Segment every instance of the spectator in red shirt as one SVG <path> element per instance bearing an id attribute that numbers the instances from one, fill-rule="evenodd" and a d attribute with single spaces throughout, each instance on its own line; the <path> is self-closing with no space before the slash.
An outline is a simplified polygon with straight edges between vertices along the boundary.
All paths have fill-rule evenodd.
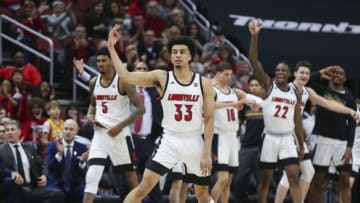
<path id="1" fill-rule="evenodd" d="M 44 104 L 43 100 L 39 97 L 33 97 L 28 103 L 26 100 L 26 105 L 23 105 L 23 108 L 20 108 L 19 113 L 19 121 L 21 126 L 22 132 L 21 138 L 24 142 L 28 141 L 33 142 L 34 140 L 33 138 L 34 132 L 33 130 L 39 130 L 35 132 L 35 136 L 37 132 L 39 134 L 36 138 L 36 144 L 39 144 L 41 135 L 40 128 L 36 128 L 38 125 L 38 127 L 44 123 L 47 119 L 43 114 L 44 110 Z"/>
<path id="2" fill-rule="evenodd" d="M 31 64 L 25 62 L 25 56 L 23 51 L 16 51 L 14 55 L 14 66 L 11 66 L 6 68 L 0 69 L 0 78 L 4 78 L 9 79 L 11 78 L 14 71 L 19 69 L 22 73 L 24 77 L 24 82 L 30 85 L 34 86 L 39 84 L 42 80 L 42 78 L 38 68 Z"/>
<path id="3" fill-rule="evenodd" d="M 94 55 L 95 53 L 94 46 L 92 43 L 92 41 L 87 38 L 87 33 L 86 29 L 83 25 L 79 24 L 80 25 L 77 25 L 74 31 L 74 37 L 70 40 L 65 43 L 65 49 L 63 50 L 65 53 L 65 61 L 69 64 L 64 64 L 67 66 L 72 63 L 73 58 L 78 59 L 83 59 L 85 63 L 87 63 L 90 56 Z"/>
<path id="4" fill-rule="evenodd" d="M 80 25 L 77 25 L 74 31 L 74 36 L 70 39 L 65 42 L 64 49 L 62 50 L 60 55 L 64 57 L 63 58 L 59 57 L 59 62 L 61 62 L 65 68 L 64 73 L 64 80 L 71 80 L 72 78 L 73 71 L 72 66 L 73 68 L 72 62 L 74 58 L 77 60 L 83 59 L 84 63 L 88 63 L 89 58 L 96 53 L 95 52 L 96 47 L 93 42 L 93 41 L 88 39 L 87 34 L 86 27 L 85 29 L 84 25 L 78 24 Z M 68 84 L 71 85 L 71 83 Z"/>
<path id="5" fill-rule="evenodd" d="M 0 107 L 7 109 L 9 117 L 14 119 L 18 112 L 19 100 L 13 97 L 15 92 L 14 89 L 14 84 L 10 79 L 6 79 L 2 81 L 0 89 Z"/>
<path id="6" fill-rule="evenodd" d="M 133 2 L 129 5 L 128 9 L 128 13 L 132 19 L 135 15 L 141 15 L 145 16 L 145 9 L 146 1 L 144 0 L 137 0 Z"/>
<path id="7" fill-rule="evenodd" d="M 155 1 L 149 1 L 146 5 L 145 28 L 146 27 L 153 30 L 155 32 L 155 36 L 158 38 L 161 38 L 161 33 L 166 27 L 166 22 L 159 14 L 159 6 L 157 2 Z"/>

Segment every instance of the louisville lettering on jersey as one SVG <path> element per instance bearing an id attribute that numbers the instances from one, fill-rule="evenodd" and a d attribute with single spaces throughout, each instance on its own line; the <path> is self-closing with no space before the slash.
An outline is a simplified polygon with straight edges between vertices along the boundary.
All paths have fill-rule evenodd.
<path id="1" fill-rule="evenodd" d="M 117 95 L 96 95 L 96 100 L 116 100 L 117 99 Z"/>
<path id="2" fill-rule="evenodd" d="M 292 105 L 295 105 L 296 101 L 294 100 L 293 100 L 286 98 L 276 97 L 272 97 L 272 101 L 271 99 L 272 102 L 284 103 Z"/>
<path id="3" fill-rule="evenodd" d="M 196 95 L 184 94 L 169 94 L 168 97 L 168 101 L 188 101 L 197 102 L 199 99 L 200 95 Z"/>

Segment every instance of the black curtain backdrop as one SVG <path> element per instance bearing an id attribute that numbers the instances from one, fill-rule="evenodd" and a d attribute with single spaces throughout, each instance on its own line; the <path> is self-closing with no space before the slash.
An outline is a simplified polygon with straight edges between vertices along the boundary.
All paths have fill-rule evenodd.
<path id="1" fill-rule="evenodd" d="M 247 55 L 249 47 L 250 37 L 246 17 L 256 17 L 266 21 L 268 26 L 261 31 L 259 41 L 259 57 L 268 73 L 273 73 L 277 62 L 285 60 L 294 66 L 297 61 L 304 59 L 309 60 L 313 65 L 316 70 L 331 65 L 341 65 L 346 69 L 348 77 L 352 79 L 360 79 L 360 1 L 348 0 L 320 0 L 314 1 L 308 0 L 294 1 L 276 0 L 272 1 L 264 0 L 259 1 L 251 0 L 244 1 L 240 0 L 197 0 L 198 4 L 208 17 L 212 23 L 220 25 L 224 27 L 227 37 L 235 43 L 243 53 Z M 311 32 L 306 23 L 315 23 Z"/>

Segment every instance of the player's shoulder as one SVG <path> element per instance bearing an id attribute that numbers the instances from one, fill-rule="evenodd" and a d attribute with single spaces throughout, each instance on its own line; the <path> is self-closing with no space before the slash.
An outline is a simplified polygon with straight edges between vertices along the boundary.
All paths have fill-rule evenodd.
<path id="1" fill-rule="evenodd" d="M 95 77 L 92 77 L 89 81 L 90 86 L 92 83 L 92 85 L 95 84 L 96 80 L 97 80 L 98 76 L 93 76 Z"/>

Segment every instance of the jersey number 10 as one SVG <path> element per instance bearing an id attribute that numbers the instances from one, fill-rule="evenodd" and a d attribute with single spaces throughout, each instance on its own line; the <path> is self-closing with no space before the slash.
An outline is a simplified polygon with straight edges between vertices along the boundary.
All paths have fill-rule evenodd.
<path id="1" fill-rule="evenodd" d="M 235 110 L 233 109 L 227 109 L 226 108 L 227 112 L 228 121 L 235 121 Z"/>

